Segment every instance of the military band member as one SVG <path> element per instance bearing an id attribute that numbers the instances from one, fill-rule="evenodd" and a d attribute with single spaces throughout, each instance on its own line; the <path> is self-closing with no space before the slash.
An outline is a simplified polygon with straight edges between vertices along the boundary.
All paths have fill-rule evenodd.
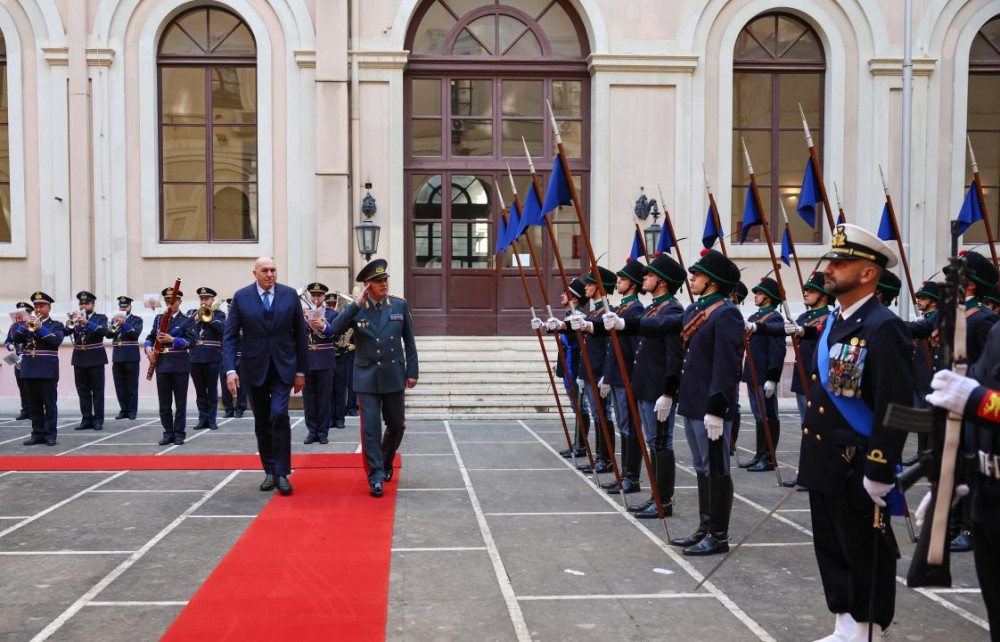
<path id="1" fill-rule="evenodd" d="M 353 372 L 355 347 L 352 336 L 347 336 L 347 333 L 334 336 L 334 342 L 337 347 L 335 352 L 336 366 L 332 380 L 332 404 L 330 422 L 331 427 L 338 429 L 344 429 L 348 406 L 351 398 L 348 393 Z M 326 305 L 329 310 L 336 311 L 337 299 L 337 293 L 329 293 L 326 297 Z"/>
<path id="2" fill-rule="evenodd" d="M 362 449 L 372 497 L 382 497 L 382 483 L 393 478 L 393 461 L 402 439 L 405 428 L 404 401 L 405 390 L 416 386 L 418 377 L 417 354 L 412 321 L 406 300 L 388 295 L 390 277 L 386 271 L 387 261 L 378 258 L 361 269 L 356 280 L 365 284 L 364 290 L 355 302 L 348 306 L 333 320 L 331 335 L 341 334 L 353 325 L 356 346 L 354 385 L 359 397 L 362 438 Z M 383 436 L 382 431 L 383 417 L 387 428 Z"/>
<path id="3" fill-rule="evenodd" d="M 556 364 L 556 375 L 562 379 L 567 393 L 571 400 L 571 407 L 577 408 L 576 427 L 573 448 L 560 451 L 560 455 L 565 458 L 577 458 L 586 456 L 584 434 L 589 435 L 591 420 L 589 412 L 583 400 L 583 366 L 577 334 L 569 331 L 565 321 L 553 318 L 544 321 L 533 317 L 531 324 L 533 331 L 545 327 L 550 332 L 555 333 L 562 344 L 563 358 Z M 585 295 L 586 285 L 582 279 L 574 278 L 568 284 L 568 292 L 561 293 L 560 302 L 564 307 L 566 319 L 576 313 L 583 314 L 583 310 L 589 300 Z"/>
<path id="4" fill-rule="evenodd" d="M 605 417 L 611 442 L 610 448 L 602 432 L 595 431 L 595 442 L 594 447 L 596 471 L 600 474 L 611 473 L 613 469 L 611 460 L 615 455 L 615 439 L 614 417 L 611 411 L 610 385 L 605 383 L 603 377 L 610 341 L 607 336 L 601 337 L 585 334 L 584 341 L 597 385 L 596 389 L 586 377 L 583 387 L 591 417 L 598 417 L 598 405 L 600 405 Z M 591 303 L 590 312 L 583 318 L 590 322 L 600 322 L 601 316 L 607 311 L 604 307 L 604 301 L 599 299 L 599 292 L 592 268 L 585 277 L 585 294 Z M 604 267 L 597 268 L 605 292 L 615 291 L 617 280 L 615 273 Z M 580 469 L 589 474 L 589 464 Z M 611 354 L 611 359 L 615 361 L 615 355 Z M 613 492 L 617 493 L 617 483 Z"/>
<path id="5" fill-rule="evenodd" d="M 800 458 L 799 481 L 808 488 L 815 551 L 828 607 L 836 616 L 835 632 L 825 640 L 864 639 L 870 621 L 877 636 L 892 623 L 895 608 L 896 548 L 888 514 L 884 514 L 886 529 L 873 541 L 874 505 L 885 507 L 887 495 L 895 488 L 895 474 L 907 433 L 882 427 L 887 404 L 910 405 L 913 392 L 913 360 L 910 334 L 902 321 L 874 297 L 881 277 L 898 262 L 891 248 L 879 238 L 858 226 L 843 224 L 837 226 L 824 271 L 824 288 L 839 299 L 840 307 L 832 312 L 819 337 L 809 375 L 810 385 Z M 868 608 L 873 596 L 874 610 Z"/>
<path id="6" fill-rule="evenodd" d="M 89 429 L 102 430 L 104 419 L 105 366 L 108 362 L 103 340 L 107 336 L 108 320 L 105 315 L 93 312 L 96 298 L 91 292 L 83 291 L 76 294 L 79 305 L 79 312 L 70 314 L 71 328 L 67 327 L 71 334 L 73 345 L 73 351 L 71 363 L 74 368 L 75 382 L 81 410 L 81 423 L 74 429 L 79 430 Z"/>
<path id="7" fill-rule="evenodd" d="M 108 337 L 112 340 L 112 374 L 120 409 L 115 419 L 135 419 L 137 414 L 140 358 L 139 341 L 143 328 L 143 321 L 141 317 L 132 314 L 132 299 L 125 295 L 117 297 L 119 312 L 112 319 L 109 325 Z"/>
<path id="8" fill-rule="evenodd" d="M 15 419 L 17 421 L 25 420 L 30 418 L 28 407 L 27 394 L 24 383 L 21 378 L 21 363 L 22 359 L 21 346 L 13 341 L 13 332 L 14 326 L 12 325 L 8 330 L 4 343 L 6 350 L 15 354 L 14 373 L 15 381 L 19 391 L 19 397 L 20 403 L 19 412 Z M 16 303 L 16 308 L 20 310 L 24 310 L 30 313 L 33 311 L 33 306 L 27 302 L 22 301 Z"/>
<path id="9" fill-rule="evenodd" d="M 784 321 L 777 308 L 782 302 L 778 285 L 774 279 L 765 276 L 752 290 L 758 310 L 747 319 L 746 324 L 752 330 L 763 324 L 771 331 L 755 333 L 749 338 L 749 347 L 751 355 L 747 355 L 742 371 L 742 381 L 746 384 L 751 410 L 756 422 L 756 447 L 755 456 L 742 466 L 751 472 L 772 471 L 775 465 L 772 460 L 764 423 L 765 416 L 773 447 L 777 450 L 780 437 L 780 421 L 778 415 L 776 394 L 782 372 L 786 351 L 783 333 Z M 754 392 L 749 363 L 752 355 L 759 390 Z M 763 400 L 764 408 L 759 407 L 758 396 Z"/>
<path id="10" fill-rule="evenodd" d="M 190 367 L 189 347 L 194 338 L 195 332 L 193 321 L 190 317 L 180 312 L 183 293 L 178 291 L 174 305 L 165 311 L 169 319 L 166 332 L 159 333 L 162 314 L 156 316 L 145 340 L 145 350 L 147 359 L 151 358 L 157 339 L 161 343 L 162 349 L 157 362 L 155 372 L 159 403 L 159 416 L 164 433 L 158 445 L 166 445 L 170 444 L 183 445 L 186 437 L 186 405 Z M 171 286 L 161 292 L 164 301 L 169 305 L 173 291 Z"/>
<path id="11" fill-rule="evenodd" d="M 247 408 L 247 395 L 246 388 L 242 386 L 238 386 L 237 391 L 237 395 L 233 396 L 230 392 L 227 385 L 227 374 L 220 369 L 219 377 L 220 379 L 220 394 L 225 411 L 224 418 L 242 418 Z M 242 353 L 242 349 L 238 346 L 235 362 L 237 371 L 239 370 Z M 233 299 L 229 298 L 226 301 L 227 306 L 231 305 Z M 240 337 L 242 340 L 242 333 Z"/>
<path id="12" fill-rule="evenodd" d="M 308 432 L 304 441 L 306 445 L 318 442 L 327 445 L 330 422 L 332 397 L 329 393 L 332 389 L 332 381 L 336 367 L 336 346 L 331 324 L 337 316 L 336 311 L 325 308 L 325 297 L 330 288 L 317 281 L 306 286 L 315 307 L 323 312 L 322 318 L 307 318 L 308 361 L 303 392 L 305 422 Z"/>
<path id="13" fill-rule="evenodd" d="M 197 291 L 200 307 L 193 311 L 192 317 L 194 336 L 189 350 L 190 374 L 196 395 L 196 402 L 199 415 L 195 430 L 206 429 L 217 430 L 218 382 L 222 359 L 222 338 L 224 333 L 226 315 L 219 310 L 213 309 L 217 292 L 211 288 L 202 286 Z"/>
<path id="14" fill-rule="evenodd" d="M 12 336 L 15 345 L 20 345 L 22 353 L 21 376 L 28 396 L 28 406 L 32 427 L 31 437 L 23 443 L 27 446 L 43 444 L 50 446 L 56 445 L 58 412 L 57 407 L 57 387 L 59 376 L 59 364 L 58 349 L 63 340 L 65 330 L 63 324 L 50 318 L 50 309 L 54 300 L 44 292 L 35 292 L 29 298 L 35 309 L 26 322 L 14 325 Z"/>

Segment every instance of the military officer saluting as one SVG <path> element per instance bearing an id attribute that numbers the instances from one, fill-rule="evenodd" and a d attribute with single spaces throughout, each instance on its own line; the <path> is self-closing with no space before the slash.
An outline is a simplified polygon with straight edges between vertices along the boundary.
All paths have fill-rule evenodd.
<path id="1" fill-rule="evenodd" d="M 324 283 L 314 282 L 306 286 L 312 302 L 322 314 L 319 318 L 307 316 L 308 361 L 303 395 L 305 422 L 308 432 L 304 441 L 307 445 L 317 442 L 327 444 L 332 404 L 332 381 L 336 367 L 336 346 L 331 324 L 337 315 L 336 311 L 325 308 L 325 298 L 329 288 Z"/>
<path id="2" fill-rule="evenodd" d="M 405 427 L 404 404 L 405 389 L 416 387 L 418 376 L 417 352 L 409 309 L 405 299 L 388 296 L 389 284 L 386 260 L 376 259 L 361 269 L 356 280 L 365 284 L 364 290 L 355 302 L 345 308 L 333 321 L 331 335 L 341 334 L 353 326 L 356 346 L 354 386 L 358 394 L 362 434 L 362 450 L 372 497 L 383 496 L 382 483 L 392 479 L 394 457 L 402 439 Z M 382 435 L 383 416 L 387 427 L 386 433 Z"/>
<path id="3" fill-rule="evenodd" d="M 189 349 L 190 371 L 191 379 L 194 385 L 199 416 L 195 429 L 217 429 L 218 386 L 219 372 L 222 360 L 221 342 L 225 327 L 225 314 L 214 307 L 217 292 L 211 288 L 202 286 L 197 291 L 201 305 L 192 315 L 194 326 L 194 339 Z"/>
<path id="4" fill-rule="evenodd" d="M 21 345 L 14 342 L 13 335 L 14 324 L 8 330 L 4 343 L 7 350 L 14 353 L 15 358 L 14 367 L 14 377 L 19 391 L 20 405 L 19 413 L 14 420 L 18 421 L 27 419 L 31 416 L 28 411 L 27 393 L 23 382 L 21 378 Z M 17 310 L 24 310 L 29 313 L 33 311 L 33 306 L 27 302 L 21 301 L 16 304 Z"/>
<path id="5" fill-rule="evenodd" d="M 163 346 L 157 361 L 155 372 L 159 403 L 159 414 L 164 433 L 158 445 L 176 444 L 182 446 L 186 437 L 186 407 L 188 379 L 190 372 L 189 347 L 194 339 L 195 330 L 192 318 L 179 312 L 183 294 L 178 290 L 174 304 L 164 313 L 168 315 L 168 324 L 165 332 L 159 333 L 162 314 L 156 315 L 150 331 L 145 340 L 145 350 L 147 359 L 151 358 L 157 340 Z M 167 287 L 161 293 L 164 300 L 169 305 L 173 292 L 173 287 Z M 172 413 L 172 402 L 175 409 Z"/>
<path id="6" fill-rule="evenodd" d="M 25 384 L 32 427 L 31 437 L 23 443 L 27 446 L 43 444 L 55 446 L 57 437 L 57 385 L 59 377 L 59 366 L 58 349 L 63 340 L 65 330 L 63 324 L 50 318 L 50 307 L 54 300 L 44 292 L 34 292 L 29 299 L 35 309 L 25 323 L 15 324 L 12 333 L 13 342 L 22 348 L 21 377 Z"/>
<path id="7" fill-rule="evenodd" d="M 119 312 L 111 319 L 107 336 L 112 340 L 112 374 L 120 409 L 115 419 L 135 419 L 137 414 L 140 357 L 139 342 L 143 327 L 143 319 L 131 313 L 133 299 L 125 295 L 117 297 Z"/>
<path id="8" fill-rule="evenodd" d="M 103 340 L 108 334 L 108 320 L 105 315 L 94 312 L 96 296 L 88 291 L 82 291 L 76 294 L 79 304 L 79 312 L 71 313 L 67 328 L 71 333 L 73 348 L 71 363 L 74 368 L 75 382 L 81 409 L 81 423 L 74 429 L 79 430 L 89 429 L 102 430 L 104 419 L 105 366 L 108 362 Z"/>

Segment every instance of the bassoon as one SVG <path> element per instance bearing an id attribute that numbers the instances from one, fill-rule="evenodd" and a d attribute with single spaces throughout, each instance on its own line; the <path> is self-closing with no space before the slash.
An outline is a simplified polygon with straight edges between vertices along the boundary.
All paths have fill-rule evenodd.
<path id="1" fill-rule="evenodd" d="M 177 298 L 181 283 L 181 278 L 177 278 L 171 292 L 171 296 L 165 312 L 161 317 L 156 339 L 153 348 L 153 352 L 149 359 L 149 363 L 146 375 L 146 380 L 151 380 L 154 374 L 158 359 L 163 349 L 163 345 L 159 339 L 159 335 L 167 331 L 174 304 Z"/>

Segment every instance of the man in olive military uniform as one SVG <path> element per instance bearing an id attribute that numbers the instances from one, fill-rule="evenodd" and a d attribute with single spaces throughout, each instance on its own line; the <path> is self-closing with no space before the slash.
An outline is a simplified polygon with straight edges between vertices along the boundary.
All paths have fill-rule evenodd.
<path id="1" fill-rule="evenodd" d="M 73 351 L 71 363 L 74 368 L 75 382 L 80 404 L 81 422 L 75 429 L 80 430 L 89 429 L 102 430 L 104 419 L 105 366 L 108 362 L 103 340 L 108 334 L 108 321 L 107 317 L 94 311 L 96 296 L 88 291 L 82 291 L 76 294 L 79 304 L 79 312 L 71 314 Z"/>
<path id="2" fill-rule="evenodd" d="M 65 331 L 63 324 L 50 318 L 50 309 L 54 300 L 44 292 L 34 292 L 29 299 L 35 308 L 26 323 L 14 324 L 11 337 L 16 345 L 20 345 L 22 354 L 21 372 L 28 398 L 28 405 L 32 426 L 31 437 L 23 444 L 27 446 L 44 444 L 50 446 L 56 445 L 58 412 L 57 407 L 57 387 L 59 376 L 59 364 L 58 349 L 63 340 Z"/>
<path id="3" fill-rule="evenodd" d="M 145 350 L 147 359 L 151 358 L 157 340 L 163 347 L 157 360 L 155 372 L 159 403 L 159 416 L 164 433 L 158 445 L 183 445 L 186 437 L 186 403 L 190 371 L 189 348 L 194 339 L 195 331 L 192 318 L 180 312 L 183 293 L 178 290 L 174 306 L 169 306 L 173 290 L 171 286 L 162 291 L 162 297 L 169 307 L 165 312 L 168 316 L 168 324 L 165 332 L 159 333 L 162 314 L 155 317 L 150 331 L 145 340 Z"/>
<path id="4" fill-rule="evenodd" d="M 194 335 L 189 351 L 190 374 L 196 395 L 196 402 L 199 415 L 195 430 L 206 429 L 217 430 L 218 382 L 222 359 L 222 338 L 224 333 L 226 315 L 219 310 L 212 310 L 217 293 L 214 289 L 202 286 L 197 291 L 201 307 L 192 312 Z M 210 313 L 203 316 L 202 311 Z"/>
<path id="5" fill-rule="evenodd" d="M 346 333 L 334 336 L 336 366 L 332 379 L 332 404 L 330 416 L 330 426 L 342 430 L 345 426 L 345 419 L 350 399 L 349 393 L 351 378 L 353 373 L 355 346 L 353 340 L 353 331 L 350 336 L 345 337 Z M 336 313 L 337 295 L 334 291 L 326 295 L 326 307 Z"/>
<path id="6" fill-rule="evenodd" d="M 331 327 L 331 335 L 341 334 L 353 325 L 356 347 L 354 385 L 359 397 L 363 455 L 372 497 L 382 497 L 382 483 L 392 479 L 394 457 L 400 445 L 405 427 L 404 402 L 405 390 L 416 386 L 418 377 L 417 352 L 409 309 L 405 299 L 388 296 L 389 282 L 385 259 L 376 259 L 363 267 L 356 278 L 366 286 L 358 299 L 337 316 Z M 387 429 L 382 435 L 383 416 Z"/>
<path id="7" fill-rule="evenodd" d="M 839 299 L 840 306 L 832 312 L 821 333 L 814 327 L 808 335 L 818 335 L 815 357 L 809 368 L 809 393 L 799 465 L 799 481 L 808 488 L 815 551 L 829 611 L 836 614 L 835 630 L 828 640 L 860 639 L 867 634 L 870 621 L 877 636 L 892 623 L 895 609 L 896 571 L 896 548 L 888 514 L 884 514 L 886 529 L 873 540 L 874 509 L 886 506 L 886 497 L 893 489 L 906 433 L 882 426 L 888 404 L 910 405 L 913 392 L 913 365 L 911 337 L 903 322 L 874 296 L 883 273 L 898 262 L 891 248 L 881 239 L 856 225 L 842 224 L 836 227 L 831 250 L 825 255 L 824 288 Z M 792 327 L 794 334 L 805 335 L 806 329 Z M 874 611 L 868 606 L 873 597 Z"/>
<path id="8" fill-rule="evenodd" d="M 591 417 L 598 418 L 598 405 L 600 405 L 605 417 L 611 442 L 609 446 L 602 431 L 595 431 L 594 445 L 596 473 L 607 474 L 613 471 L 611 460 L 615 455 L 615 439 L 614 416 L 611 411 L 610 385 L 604 382 L 603 376 L 610 346 L 610 338 L 584 334 L 584 342 L 597 385 L 595 389 L 588 378 L 584 378 L 584 390 Z M 585 294 L 591 303 L 590 314 L 576 313 L 571 319 L 582 319 L 591 322 L 600 322 L 601 315 L 605 314 L 604 302 L 600 298 L 593 267 L 584 278 Z M 597 267 L 605 293 L 614 291 L 617 281 L 615 273 L 605 267 Z M 590 464 L 580 467 L 583 472 L 590 473 Z M 617 364 L 615 354 L 609 356 Z M 618 492 L 616 483 L 614 492 Z"/>
<path id="9" fill-rule="evenodd" d="M 141 317 L 132 314 L 132 299 L 125 295 L 117 297 L 119 311 L 109 325 L 108 337 L 112 340 L 112 374 L 120 409 L 115 419 L 135 419 L 137 414 L 140 358 L 139 341 L 143 328 L 143 321 Z"/>
<path id="10" fill-rule="evenodd" d="M 306 445 L 318 442 L 327 445 L 330 422 L 332 397 L 329 393 L 332 389 L 332 381 L 336 366 L 336 348 L 331 324 L 337 316 L 336 312 L 325 307 L 325 297 L 329 289 L 325 284 L 315 282 L 306 286 L 313 304 L 323 315 L 319 318 L 307 317 L 308 360 L 303 391 L 304 413 L 308 434 L 304 441 Z"/>
<path id="11" fill-rule="evenodd" d="M 14 373 L 15 381 L 19 391 L 20 406 L 19 412 L 15 419 L 17 421 L 25 420 L 30 418 L 28 407 L 27 394 L 24 383 L 21 378 L 21 363 L 22 357 L 20 344 L 15 343 L 12 336 L 14 324 L 8 330 L 4 343 L 6 349 L 10 352 L 14 353 Z M 24 310 L 29 313 L 33 311 L 33 306 L 27 302 L 22 301 L 16 303 L 16 308 L 20 310 Z"/>
<path id="12" fill-rule="evenodd" d="M 780 421 L 778 415 L 776 394 L 782 372 L 786 351 L 783 333 L 784 321 L 777 307 L 782 301 L 778 284 L 774 279 L 765 276 L 752 290 L 758 310 L 747 319 L 746 323 L 754 329 L 758 325 L 764 325 L 773 330 L 773 337 L 769 332 L 756 333 L 748 339 L 749 351 L 742 369 L 742 380 L 746 386 L 751 410 L 756 422 L 756 448 L 754 457 L 742 466 L 751 472 L 772 471 L 774 467 L 766 433 L 770 432 L 771 444 L 777 451 L 780 434 Z M 750 371 L 751 362 L 754 367 L 759 390 L 753 390 L 753 378 Z M 764 407 L 760 407 L 758 399 L 762 399 Z M 766 417 L 768 431 L 764 430 Z"/>

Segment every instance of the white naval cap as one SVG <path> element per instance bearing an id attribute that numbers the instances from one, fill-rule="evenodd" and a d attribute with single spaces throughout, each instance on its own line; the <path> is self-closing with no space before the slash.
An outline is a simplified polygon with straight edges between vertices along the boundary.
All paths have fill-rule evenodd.
<path id="1" fill-rule="evenodd" d="M 871 261 L 884 268 L 894 268 L 897 263 L 896 253 L 890 245 L 867 230 L 856 225 L 850 224 L 838 224 L 833 235 L 831 250 L 824 255 L 825 259 L 839 259 L 848 260 L 865 259 Z"/>

